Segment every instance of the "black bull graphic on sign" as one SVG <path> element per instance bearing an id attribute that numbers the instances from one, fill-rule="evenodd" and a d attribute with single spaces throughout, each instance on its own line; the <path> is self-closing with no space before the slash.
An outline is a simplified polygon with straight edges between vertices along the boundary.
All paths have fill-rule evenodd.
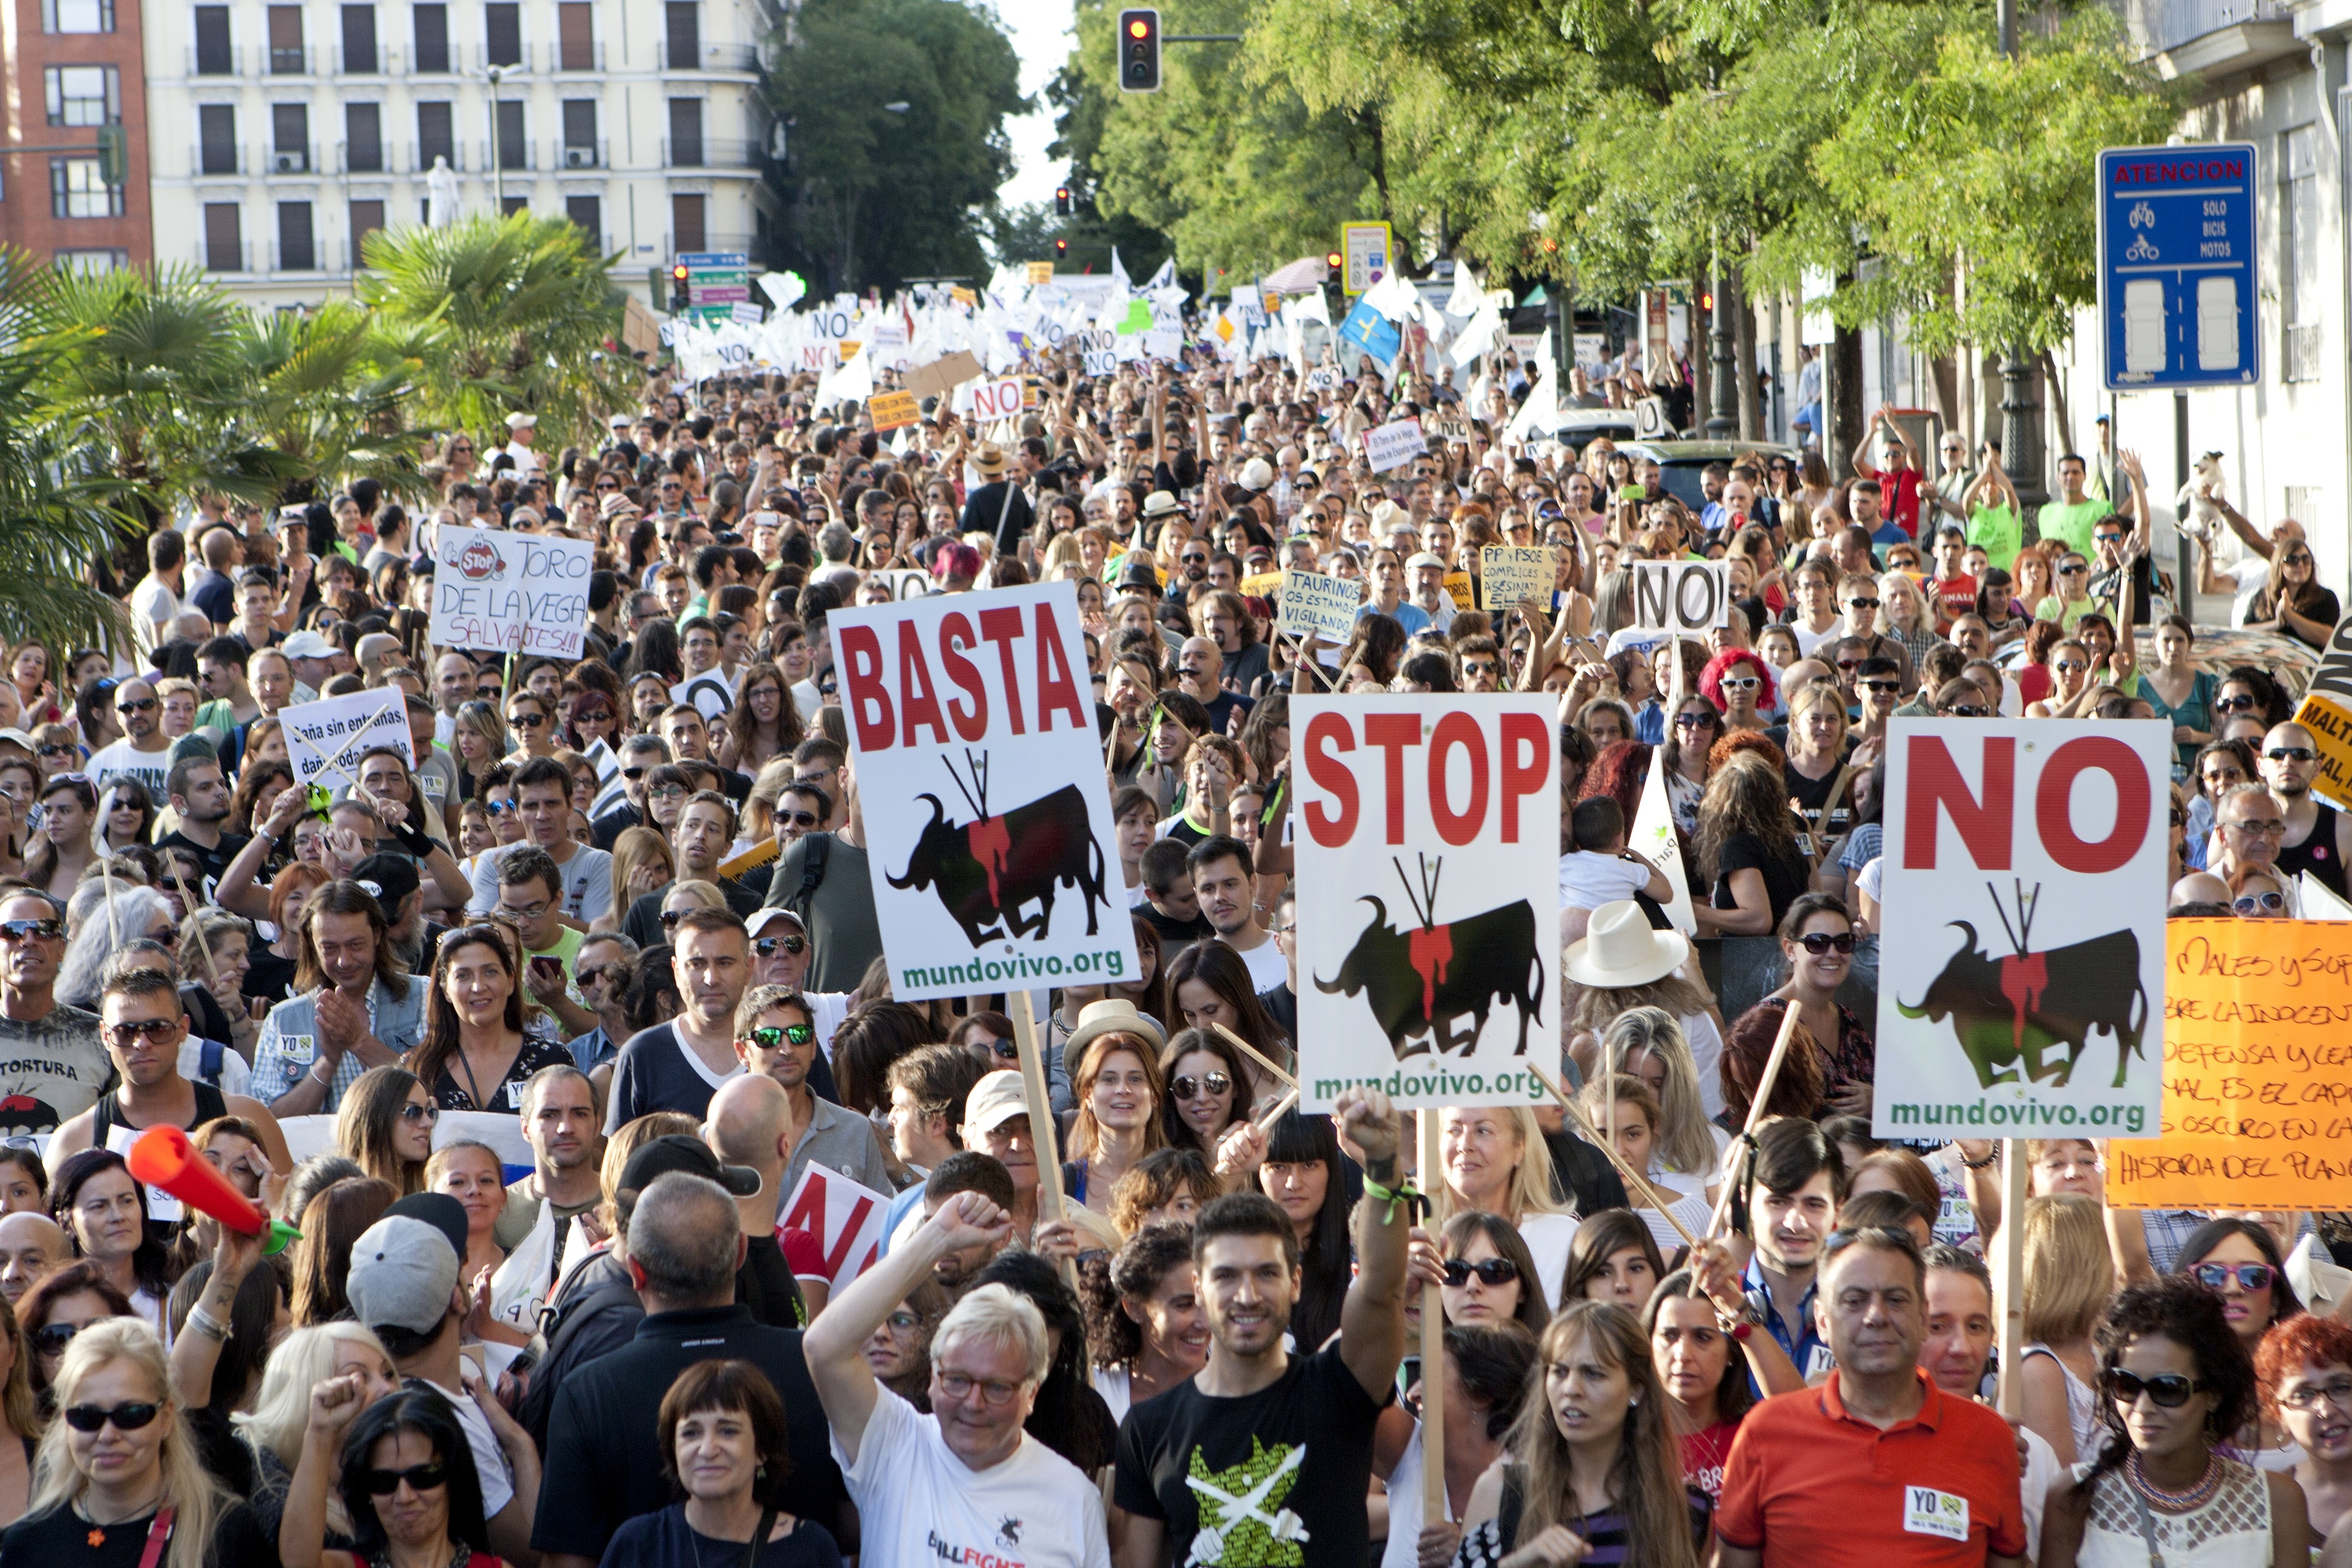
<path id="1" fill-rule="evenodd" d="M 1331 981 L 1314 977 L 1323 994 L 1363 994 L 1398 1058 L 1407 1056 L 1407 1040 L 1426 1034 L 1441 1054 L 1474 1048 L 1493 1008 L 1507 1001 L 1518 1008 L 1518 1037 L 1515 1055 L 1526 1054 L 1528 1031 L 1540 1005 L 1545 978 L 1538 955 L 1536 913 L 1525 900 L 1450 922 L 1435 923 L 1402 932 L 1388 925 L 1385 906 L 1378 897 L 1363 896 L 1375 912 Z M 1466 1013 L 1475 1019 L 1466 1034 L 1454 1035 L 1450 1025 Z"/>
<path id="2" fill-rule="evenodd" d="M 2136 935 L 2127 929 L 2054 949 L 1993 959 L 1981 949 L 1973 925 L 1955 921 L 1966 940 L 1930 984 L 1917 1006 L 1896 1001 L 1902 1016 L 1941 1022 L 1948 1017 L 1983 1088 L 2023 1079 L 2065 1086 L 2094 1030 L 2105 1029 L 2117 1040 L 2117 1064 L 2114 1087 L 2124 1087 L 2130 1058 L 2140 1052 L 2147 1009 Z M 2045 1062 L 2044 1052 L 2068 1047 L 2060 1059 Z"/>
<path id="3" fill-rule="evenodd" d="M 988 940 L 1045 932 L 1049 928 L 1056 886 L 1066 881 L 1085 893 L 1088 936 L 1098 934 L 1097 902 L 1107 906 L 1104 858 L 1095 837 L 1085 797 L 1077 786 L 1070 784 L 1023 806 L 960 826 L 948 823 L 941 800 L 927 793 L 915 797 L 931 804 L 932 820 L 924 827 L 903 873 L 887 878 L 892 889 L 932 889 L 974 947 Z M 1034 901 L 1039 908 L 1034 917 L 1024 918 L 1023 910 Z"/>

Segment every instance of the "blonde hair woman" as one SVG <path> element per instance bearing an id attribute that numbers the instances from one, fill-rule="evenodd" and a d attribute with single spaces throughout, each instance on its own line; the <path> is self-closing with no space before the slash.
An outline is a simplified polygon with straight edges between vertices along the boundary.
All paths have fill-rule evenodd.
<path id="1" fill-rule="evenodd" d="M 676 879 L 675 855 L 666 837 L 649 827 L 633 826 L 623 830 L 615 838 L 612 853 L 611 883 L 614 893 L 611 914 L 594 923 L 596 929 L 618 930 L 620 918 L 636 899 Z"/>
<path id="2" fill-rule="evenodd" d="M 2092 1337 L 2116 1284 L 2101 1201 L 2076 1194 L 2029 1198 L 2023 1206 L 2023 1286 L 2025 1345 L 2021 1373 L 2023 1382 L 2023 1424 L 2048 1440 L 2063 1466 L 2097 1457 L 2102 1431 L 2098 1395 L 2099 1354 Z"/>
<path id="3" fill-rule="evenodd" d="M 227 1494 L 204 1468 L 184 1411 L 173 1399 L 163 1346 L 151 1327 L 137 1318 L 110 1318 L 87 1325 L 69 1342 L 52 1388 L 60 1415 L 41 1439 L 36 1461 L 34 1495 L 26 1516 L 0 1542 L 0 1563 L 15 1568 L 92 1561 L 94 1552 L 119 1540 L 159 1545 L 158 1568 L 234 1568 L 277 1561 L 277 1544 L 263 1534 L 251 1510 Z"/>
<path id="4" fill-rule="evenodd" d="M 301 1454 L 312 1388 L 328 1379 L 349 1376 L 359 1379 L 364 1403 L 395 1391 L 400 1382 L 393 1363 L 373 1331 L 360 1323 L 343 1320 L 291 1329 L 272 1349 L 251 1411 L 233 1413 L 231 1420 L 255 1458 L 254 1507 L 265 1533 L 274 1543 L 283 1517 L 287 1491 Z M 330 1545 L 352 1539 L 351 1523 L 339 1497 L 331 1489 L 328 1504 Z"/>
<path id="5" fill-rule="evenodd" d="M 1557 1306 L 1559 1286 L 1579 1221 L 1574 1209 L 1553 1197 L 1553 1163 L 1533 1110 L 1524 1106 L 1449 1109 L 1439 1112 L 1442 1180 L 1432 1191 L 1433 1226 L 1441 1226 L 1458 1213 L 1476 1211 L 1497 1215 L 1519 1231 L 1534 1258 L 1548 1305 Z"/>

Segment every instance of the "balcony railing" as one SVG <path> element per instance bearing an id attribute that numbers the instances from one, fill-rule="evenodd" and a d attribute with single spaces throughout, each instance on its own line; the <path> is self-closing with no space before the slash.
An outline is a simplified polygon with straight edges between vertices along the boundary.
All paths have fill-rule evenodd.
<path id="1" fill-rule="evenodd" d="M 283 47 L 272 46 L 267 51 L 268 73 L 274 76 L 299 75 L 306 76 L 315 73 L 316 49 L 306 46 Z"/>
<path id="2" fill-rule="evenodd" d="M 702 43 L 691 57 L 681 51 L 674 56 L 667 41 L 657 45 L 657 68 L 664 72 L 709 71 L 755 73 L 762 68 L 757 47 L 752 45 Z"/>
<path id="3" fill-rule="evenodd" d="M 495 145 L 487 140 L 479 143 L 479 161 L 476 166 L 478 171 L 500 170 L 507 173 L 534 171 L 539 165 L 536 145 L 527 140 L 518 145 L 500 142 Z"/>
<path id="4" fill-rule="evenodd" d="M 761 143 L 744 140 L 705 138 L 691 140 L 665 138 L 662 142 L 663 166 L 674 169 L 754 170 L 764 167 L 764 150 Z"/>
<path id="5" fill-rule="evenodd" d="M 2121 7 L 2131 34 L 2145 55 L 2167 54 L 2204 37 L 2232 27 L 2264 22 L 2283 22 L 2289 19 L 2289 5 L 2283 0 L 2124 0 Z"/>
<path id="6" fill-rule="evenodd" d="M 321 168 L 316 146 L 297 146 L 289 147 L 273 146 L 268 149 L 260 166 L 268 174 L 281 175 L 307 175 L 318 174 Z"/>
<path id="7" fill-rule="evenodd" d="M 599 139 L 589 142 L 561 142 L 556 145 L 554 167 L 566 171 L 593 170 L 610 167 L 608 141 Z"/>

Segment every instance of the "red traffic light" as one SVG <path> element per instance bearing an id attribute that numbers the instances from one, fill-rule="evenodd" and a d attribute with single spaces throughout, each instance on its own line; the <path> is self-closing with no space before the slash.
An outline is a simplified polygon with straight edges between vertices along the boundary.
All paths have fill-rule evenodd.
<path id="1" fill-rule="evenodd" d="M 1150 33 L 1150 25 L 1143 17 L 1137 16 L 1130 18 L 1128 24 L 1128 30 L 1130 37 L 1139 39 L 1146 38 Z"/>
<path id="2" fill-rule="evenodd" d="M 1715 297 L 1710 289 L 1700 293 L 1699 302 L 1702 309 L 1711 311 L 1715 306 Z"/>
<path id="3" fill-rule="evenodd" d="M 1069 242 L 1066 238 L 1057 238 L 1054 242 L 1057 256 L 1066 255 Z"/>
<path id="4" fill-rule="evenodd" d="M 690 274 L 688 267 L 683 263 L 677 263 L 672 269 L 672 276 L 675 281 L 682 285 L 686 284 L 689 281 Z"/>
<path id="5" fill-rule="evenodd" d="M 1158 9 L 1147 6 L 1121 10 L 1118 25 L 1125 41 L 1120 47 L 1119 87 L 1122 91 L 1145 92 L 1159 91 L 1161 86 L 1160 19 Z"/>
<path id="6" fill-rule="evenodd" d="M 1334 251 L 1327 254 L 1326 260 L 1328 267 L 1336 271 L 1342 266 L 1343 258 L 1339 251 Z"/>

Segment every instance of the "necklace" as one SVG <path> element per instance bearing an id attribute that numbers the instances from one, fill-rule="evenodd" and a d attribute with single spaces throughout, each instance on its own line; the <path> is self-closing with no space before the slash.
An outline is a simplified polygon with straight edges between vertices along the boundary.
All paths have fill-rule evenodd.
<path id="1" fill-rule="evenodd" d="M 107 1530 L 126 1521 L 143 1518 L 155 1512 L 162 1500 L 163 1493 L 160 1489 L 155 1497 L 110 1520 L 100 1521 L 89 1508 L 87 1497 L 76 1499 L 73 1504 L 74 1511 L 94 1527 L 88 1532 L 87 1542 L 93 1549 L 104 1546 Z"/>
<path id="2" fill-rule="evenodd" d="M 2171 1492 L 2158 1487 L 2147 1479 L 2138 1455 L 2136 1451 L 2127 1461 L 2127 1477 L 2131 1484 L 2151 1501 L 2172 1512 L 2193 1511 L 2210 1500 L 2218 1491 L 2223 1472 L 2219 1452 L 2210 1454 L 2208 1466 L 2199 1480 L 2184 1492 Z"/>

